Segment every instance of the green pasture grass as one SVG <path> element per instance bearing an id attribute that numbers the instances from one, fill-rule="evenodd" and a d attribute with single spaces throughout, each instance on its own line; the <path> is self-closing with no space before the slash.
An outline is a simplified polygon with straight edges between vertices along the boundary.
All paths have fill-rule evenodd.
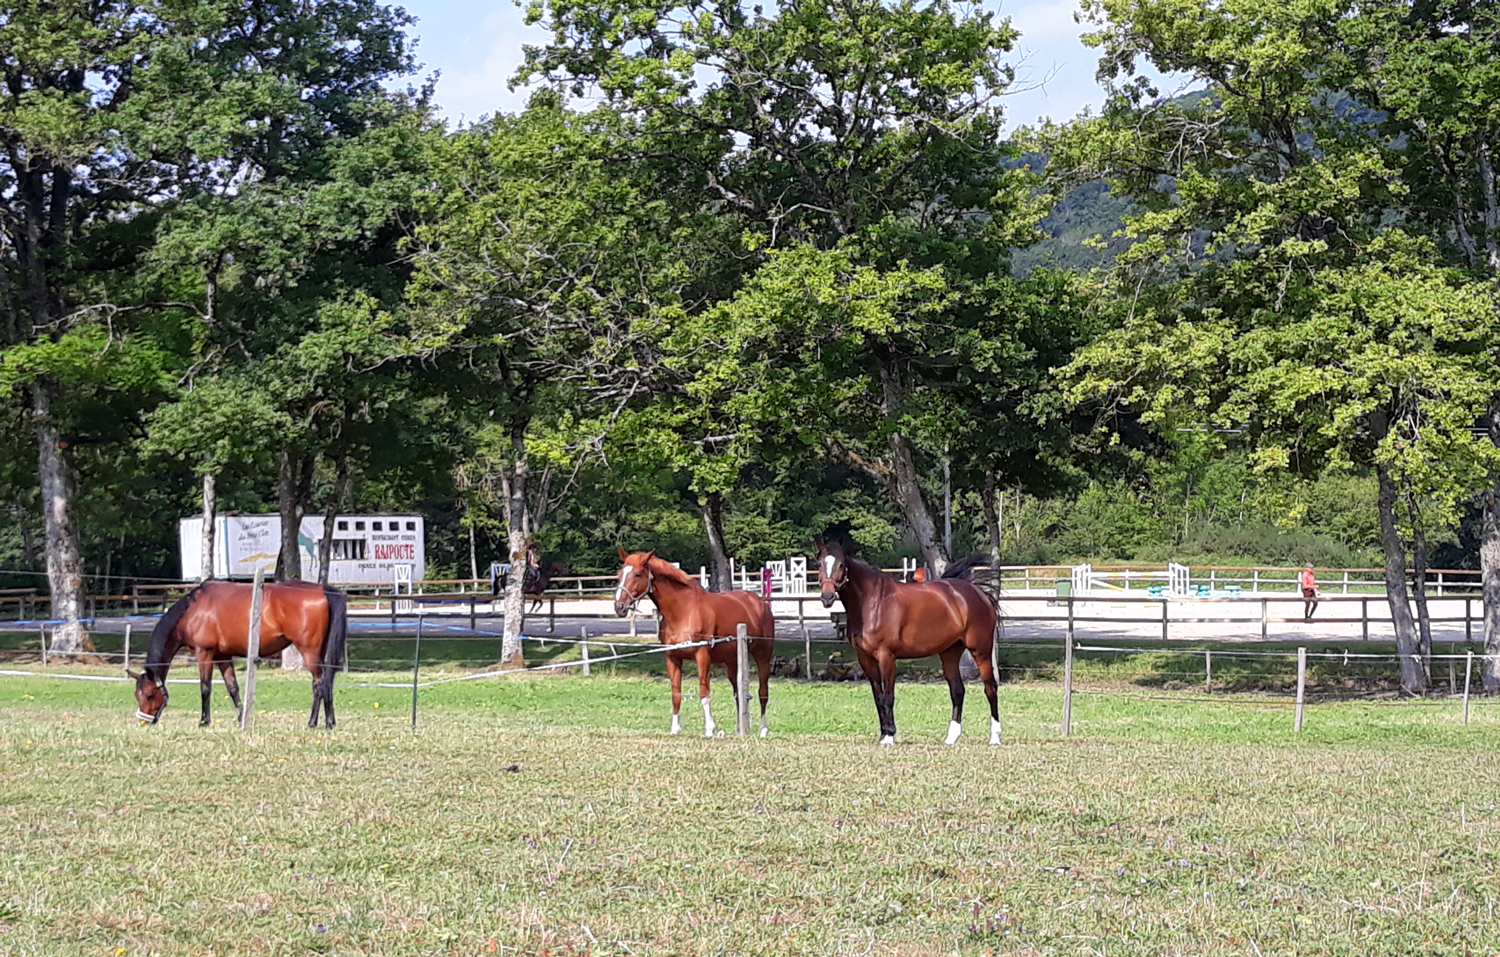
<path id="1" fill-rule="evenodd" d="M 0 951 L 19 955 L 946 954 L 1500 954 L 1500 768 L 1493 746 L 1500 716 L 1485 702 L 1466 728 L 1450 702 L 1339 702 L 1309 707 L 1305 732 L 1294 735 L 1287 701 L 1264 696 L 1162 701 L 1152 689 L 1099 685 L 1074 699 L 1075 737 L 1059 736 L 1059 686 L 1031 681 L 1001 687 L 1007 743 L 987 747 L 982 693 L 970 686 L 966 739 L 946 749 L 947 690 L 938 683 L 903 681 L 896 696 L 900 744 L 880 749 L 866 685 L 777 681 L 772 688 L 770 739 L 735 739 L 727 685 L 717 680 L 712 707 L 730 736 L 703 741 L 697 701 L 684 702 L 684 735 L 667 736 L 667 683 L 647 677 L 516 676 L 423 688 L 417 732 L 410 729 L 410 690 L 340 679 L 337 730 L 306 730 L 307 676 L 263 671 L 253 730 L 237 729 L 222 690 L 215 690 L 216 723 L 197 728 L 197 688 L 180 684 L 160 726 L 136 725 L 128 686 L 25 677 L 0 679 Z"/>

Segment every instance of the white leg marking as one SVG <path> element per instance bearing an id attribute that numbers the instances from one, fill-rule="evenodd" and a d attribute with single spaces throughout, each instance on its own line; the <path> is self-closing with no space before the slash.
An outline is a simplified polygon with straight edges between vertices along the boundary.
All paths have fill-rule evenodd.
<path id="1" fill-rule="evenodd" d="M 681 726 L 680 719 L 678 714 L 673 714 L 671 720 L 670 734 L 675 735 L 679 734 L 681 730 Z"/>
<path id="2" fill-rule="evenodd" d="M 959 722 L 950 720 L 950 722 L 944 744 L 951 745 L 955 744 L 961 735 L 961 725 Z"/>
<path id="3" fill-rule="evenodd" d="M 879 744 L 882 746 L 893 746 L 895 743 L 895 739 L 893 735 L 886 735 L 881 738 Z"/>
<path id="4" fill-rule="evenodd" d="M 1000 720 L 991 718 L 990 745 L 999 745 L 1001 742 L 1001 732 L 1002 726 Z"/>
<path id="5" fill-rule="evenodd" d="M 704 733 L 704 737 L 713 737 L 716 729 L 716 726 L 712 717 L 710 703 L 710 697 L 702 697 L 701 702 L 704 718 L 704 724 L 705 728 Z"/>
<path id="6" fill-rule="evenodd" d="M 769 729 L 767 723 L 766 716 L 762 713 L 760 721 L 759 736 L 762 738 L 767 738 Z"/>

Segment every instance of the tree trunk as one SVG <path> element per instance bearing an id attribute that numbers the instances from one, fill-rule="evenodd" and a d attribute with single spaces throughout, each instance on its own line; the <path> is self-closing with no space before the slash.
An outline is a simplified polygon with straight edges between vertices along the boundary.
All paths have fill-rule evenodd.
<path id="1" fill-rule="evenodd" d="M 1417 519 L 1416 510 L 1412 508 L 1413 530 L 1413 574 L 1414 588 L 1413 593 L 1417 619 L 1418 653 L 1421 657 L 1424 672 L 1430 676 L 1431 670 L 1432 638 L 1430 612 L 1426 593 L 1427 571 L 1427 552 L 1424 534 L 1416 523 Z"/>
<path id="2" fill-rule="evenodd" d="M 216 476 L 212 470 L 206 470 L 202 477 L 202 498 L 203 520 L 201 543 L 200 581 L 212 580 L 215 576 L 215 544 L 217 511 L 216 494 Z"/>
<path id="3" fill-rule="evenodd" d="M 935 577 L 940 577 L 946 570 L 949 563 L 949 555 L 944 547 L 931 511 L 924 498 L 910 443 L 902 432 L 892 429 L 887 438 L 892 460 L 892 488 L 922 552 L 926 563 Z M 892 421 L 898 420 L 904 405 L 904 395 L 896 373 L 883 361 L 880 369 L 886 418 Z"/>
<path id="4" fill-rule="evenodd" d="M 1484 688 L 1491 692 L 1500 691 L 1500 475 L 1497 475 L 1484 504 L 1482 535 L 1480 549 L 1482 577 L 1483 631 L 1483 647 L 1484 657 L 1481 663 L 1481 680 Z"/>
<path id="5" fill-rule="evenodd" d="M 504 622 L 502 632 L 501 665 L 525 666 L 521 638 L 524 628 L 524 589 L 529 563 L 530 546 L 533 538 L 527 504 L 529 465 L 525 435 L 530 420 L 522 415 L 512 420 L 511 429 L 512 462 L 505 478 L 507 521 L 507 535 L 510 569 L 503 607 Z"/>
<path id="6" fill-rule="evenodd" d="M 997 475 L 992 471 L 986 471 L 981 502 L 985 517 L 986 527 L 990 542 L 990 564 L 997 569 L 1002 561 L 1001 548 L 1003 529 L 1003 498 L 997 503 L 996 493 L 997 489 Z"/>
<path id="7" fill-rule="evenodd" d="M 337 463 L 335 479 L 331 497 L 325 509 L 323 530 L 318 547 L 318 582 L 326 585 L 329 579 L 332 547 L 338 513 L 347 497 L 349 479 L 348 456 L 341 456 Z"/>
<path id="8" fill-rule="evenodd" d="M 1500 473 L 1492 477 L 1492 484 L 1484 503 L 1480 556 L 1482 583 L 1484 657 L 1481 662 L 1481 680 L 1484 688 L 1491 692 L 1500 691 Z M 1488 425 L 1490 440 L 1500 447 L 1500 396 L 1491 403 Z"/>
<path id="9" fill-rule="evenodd" d="M 1384 554 L 1384 574 L 1399 659 L 1401 687 L 1411 693 L 1420 694 L 1426 690 L 1427 674 L 1420 657 L 1415 624 L 1412 617 L 1406 579 L 1406 550 L 1396 524 L 1396 510 L 1398 498 L 1394 482 L 1386 466 L 1377 463 L 1378 507 L 1381 541 Z"/>
<path id="10" fill-rule="evenodd" d="M 471 579 L 478 580 L 479 576 L 477 568 L 477 556 L 476 529 L 473 523 L 471 522 L 468 529 L 468 538 Z"/>
<path id="11" fill-rule="evenodd" d="M 32 384 L 33 411 L 38 447 L 39 477 L 45 536 L 45 552 L 51 600 L 50 618 L 62 622 L 53 629 L 51 648 L 55 653 L 68 654 L 93 650 L 92 641 L 83 622 L 82 563 L 72 522 L 74 491 L 71 473 L 65 457 L 60 432 L 51 415 L 51 399 L 48 382 L 39 380 Z"/>
<path id="12" fill-rule="evenodd" d="M 701 514 L 705 525 L 711 557 L 709 576 L 709 590 L 716 592 L 723 592 L 731 589 L 729 561 L 723 533 L 722 516 L 722 493 L 716 491 L 705 494 L 699 501 Z"/>
<path id="13" fill-rule="evenodd" d="M 280 545 L 275 575 L 279 581 L 302 580 L 302 568 L 300 541 L 300 529 L 312 476 L 314 457 L 287 449 L 282 454 L 279 478 Z"/>

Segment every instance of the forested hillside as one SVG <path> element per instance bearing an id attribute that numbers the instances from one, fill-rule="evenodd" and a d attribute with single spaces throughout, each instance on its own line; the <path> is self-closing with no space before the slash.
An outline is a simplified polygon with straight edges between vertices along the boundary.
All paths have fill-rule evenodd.
<path id="1" fill-rule="evenodd" d="M 1146 560 L 1384 565 L 1395 604 L 1422 595 L 1425 564 L 1485 565 L 1491 640 L 1500 643 L 1500 338 L 1496 320 L 1500 203 L 1491 153 L 1499 120 L 1495 10 L 1459 2 L 1299 6 L 1092 0 L 1083 7 L 1112 95 L 1102 112 L 1016 133 L 1003 115 L 1017 32 L 994 11 L 946 3 L 812 2 L 760 7 L 539 2 L 532 15 L 552 39 L 528 51 L 518 79 L 540 84 L 527 110 L 455 128 L 436 119 L 430 88 L 391 89 L 414 69 L 410 17 L 374 0 L 327 0 L 230 14 L 211 4 L 10 4 L 0 22 L 0 129 L 0 429 L 11 452 L 0 465 L 0 564 L 6 584 L 49 587 L 60 619 L 79 619 L 82 595 L 177 574 L 177 520 L 194 514 L 277 511 L 285 518 L 280 576 L 301 576 L 295 532 L 300 515 L 413 510 L 428 518 L 429 576 L 454 576 L 538 549 L 578 570 L 611 570 L 616 546 L 653 547 L 724 582 L 729 558 L 751 563 L 806 551 L 813 533 L 845 534 L 881 562 L 914 554 L 936 568 L 972 549 L 1003 562 Z M 1185 75 L 1200 92 L 1163 100 L 1136 64 Z M 1397 616 L 1402 642 L 1421 648 L 1421 622 Z M 59 647 L 88 642 L 84 627 L 67 624 Z"/>

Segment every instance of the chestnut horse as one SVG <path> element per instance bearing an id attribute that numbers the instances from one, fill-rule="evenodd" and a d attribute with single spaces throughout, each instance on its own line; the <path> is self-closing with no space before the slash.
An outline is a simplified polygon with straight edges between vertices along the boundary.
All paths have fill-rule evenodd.
<path id="1" fill-rule="evenodd" d="M 759 681 L 760 737 L 768 735 L 766 716 L 771 659 L 774 642 L 774 623 L 769 605 L 748 591 L 713 593 L 702 588 L 698 580 L 655 555 L 655 551 L 628 554 L 621 548 L 619 552 L 623 565 L 619 573 L 615 605 L 616 614 L 623 617 L 640 599 L 650 596 L 661 616 L 660 643 L 670 645 L 714 639 L 712 644 L 665 652 L 672 693 L 671 734 L 679 734 L 683 661 L 695 660 L 700 684 L 700 700 L 705 722 L 704 737 L 712 737 L 716 727 L 710 710 L 710 670 L 713 663 L 725 666 L 731 686 L 737 690 L 736 626 L 743 623 L 747 629 L 749 652 L 756 662 Z"/>
<path id="2" fill-rule="evenodd" d="M 939 581 L 904 583 L 864 562 L 849 556 L 838 542 L 818 543 L 821 600 L 826 608 L 840 599 L 847 614 L 847 636 L 870 683 L 879 719 L 882 746 L 894 744 L 896 729 L 894 717 L 895 660 L 939 655 L 950 692 L 952 714 L 945 742 L 953 745 L 960 737 L 965 687 L 960 672 L 960 660 L 965 649 L 971 653 L 980 673 L 991 711 L 990 744 L 1000 744 L 1001 729 L 992 656 L 997 626 L 997 608 L 994 602 L 972 582 L 960 578 L 969 572 L 970 560 L 955 563 Z"/>
<path id="3" fill-rule="evenodd" d="M 211 580 L 200 585 L 170 607 L 154 627 L 143 673 L 126 672 L 136 680 L 137 718 L 155 725 L 168 702 L 166 675 L 176 653 L 186 647 L 196 656 L 200 673 L 201 701 L 200 725 L 209 725 L 213 667 L 218 666 L 236 711 L 242 707 L 232 659 L 247 655 L 249 616 L 253 585 Z M 290 645 L 297 647 L 312 676 L 313 700 L 308 727 L 316 727 L 320 704 L 326 709 L 326 727 L 334 728 L 333 680 L 344 655 L 347 635 L 347 600 L 341 591 L 316 584 L 295 581 L 264 584 L 259 652 L 263 656 L 274 656 Z"/>

